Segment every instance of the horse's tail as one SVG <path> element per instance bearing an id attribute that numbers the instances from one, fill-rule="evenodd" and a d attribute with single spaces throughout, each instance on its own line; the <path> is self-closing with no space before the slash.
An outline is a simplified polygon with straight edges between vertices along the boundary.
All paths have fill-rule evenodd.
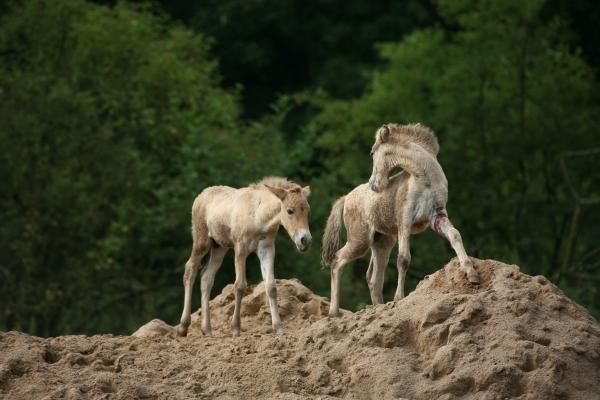
<path id="1" fill-rule="evenodd" d="M 331 266 L 336 253 L 341 248 L 340 239 L 340 233 L 342 225 L 343 213 L 345 200 L 345 196 L 343 196 L 337 199 L 332 208 L 328 218 L 323 236 L 322 251 L 321 256 L 322 264 L 326 266 Z"/>

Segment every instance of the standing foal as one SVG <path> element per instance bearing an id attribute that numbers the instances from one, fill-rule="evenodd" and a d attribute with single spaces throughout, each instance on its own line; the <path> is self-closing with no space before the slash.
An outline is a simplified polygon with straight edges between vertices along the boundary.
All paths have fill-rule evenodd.
<path id="1" fill-rule="evenodd" d="M 201 273 L 201 295 L 202 332 L 208 336 L 212 335 L 209 306 L 210 294 L 216 273 L 222 264 L 223 259 L 228 250 L 233 248 L 235 253 L 235 273 L 236 277 L 234 285 L 235 301 L 234 313 L 231 324 L 233 336 L 240 336 L 240 310 L 242 297 L 247 286 L 246 277 L 246 257 L 254 251 L 260 259 L 261 270 L 269 302 L 273 328 L 276 333 L 282 333 L 281 321 L 278 310 L 274 273 L 275 237 L 281 224 L 294 242 L 299 251 L 307 252 L 312 240 L 308 225 L 309 205 L 307 201 L 310 191 L 308 186 L 303 188 L 298 185 L 283 178 L 275 177 L 267 177 L 256 183 L 244 188 L 237 189 L 225 186 L 213 186 L 202 191 L 195 199 L 192 209 L 192 225 L 193 247 L 190 257 L 185 266 L 185 271 L 183 280 L 185 292 L 184 306 L 180 324 L 177 329 L 179 336 L 186 336 L 191 320 L 191 295 L 199 264 L 202 264 Z"/>

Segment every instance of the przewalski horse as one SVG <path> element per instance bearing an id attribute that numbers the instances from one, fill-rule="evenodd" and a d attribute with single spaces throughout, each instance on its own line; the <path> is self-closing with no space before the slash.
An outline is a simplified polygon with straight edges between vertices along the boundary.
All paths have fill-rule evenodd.
<path id="1" fill-rule="evenodd" d="M 397 240 L 399 245 L 397 262 L 398 278 L 395 300 L 403 299 L 405 275 L 410 263 L 409 238 L 411 234 L 422 233 L 429 225 L 436 232 L 448 239 L 458 256 L 461 267 L 471 283 L 478 283 L 479 279 L 472 262 L 465 252 L 460 234 L 451 224 L 445 208 L 448 194 L 446 177 L 436 158 L 439 148 L 437 137 L 430 129 L 420 124 L 403 125 L 387 124 L 378 129 L 371 153 L 373 158 L 373 173 L 368 184 L 362 184 L 335 202 L 327 222 L 323 238 L 322 262 L 331 267 L 331 291 L 330 316 L 339 315 L 339 294 L 341 273 L 346 264 L 364 255 L 370 246 L 372 252 L 367 275 L 368 284 L 373 304 L 381 304 L 384 273 L 391 251 Z M 339 236 L 342 220 L 347 232 L 347 242 L 342 248 Z M 392 177 L 388 175 L 398 166 L 404 170 Z"/>
<path id="2" fill-rule="evenodd" d="M 275 237 L 281 224 L 294 242 L 298 250 L 303 252 L 309 249 L 312 239 L 309 229 L 308 218 L 310 208 L 307 199 L 310 193 L 310 187 L 302 187 L 283 178 L 275 177 L 266 177 L 260 181 L 240 189 L 224 186 L 215 186 L 204 189 L 196 198 L 192 207 L 192 225 L 193 247 L 190 257 L 185 266 L 185 271 L 183 280 L 185 292 L 184 306 L 180 324 L 177 329 L 179 336 L 185 336 L 191 321 L 191 299 L 193 286 L 199 264 L 201 264 L 201 298 L 202 332 L 208 336 L 212 334 L 210 320 L 209 301 L 215 275 L 221 265 L 226 252 L 233 247 L 235 254 L 235 306 L 231 324 L 233 336 L 240 335 L 240 310 L 242 297 L 247 286 L 246 277 L 246 257 L 254 251 L 259 258 L 266 291 L 269 301 L 273 330 L 278 333 L 282 332 L 281 322 L 278 310 L 274 273 Z"/>

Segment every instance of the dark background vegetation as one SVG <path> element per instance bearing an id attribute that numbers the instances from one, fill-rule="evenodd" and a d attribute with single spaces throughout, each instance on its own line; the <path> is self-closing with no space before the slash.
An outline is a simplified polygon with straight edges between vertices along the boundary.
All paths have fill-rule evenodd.
<path id="1" fill-rule="evenodd" d="M 424 122 L 437 132 L 441 145 L 440 159 L 450 182 L 449 212 L 471 255 L 517 264 L 528 274 L 544 274 L 598 318 L 600 314 L 600 216 L 599 133 L 600 3 L 595 1 L 537 0 L 338 1 L 328 0 L 255 0 L 163 1 L 152 3 L 70 0 L 0 2 L 0 330 L 15 329 L 38 335 L 105 332 L 128 333 L 154 316 L 177 324 L 182 304 L 182 271 L 190 249 L 190 207 L 196 193 L 215 183 L 243 186 L 266 175 L 283 175 L 313 187 L 311 225 L 315 245 L 308 254 L 299 255 L 283 232 L 278 239 L 276 273 L 279 278 L 296 277 L 321 295 L 329 295 L 329 272 L 319 265 L 320 238 L 332 201 L 368 179 L 372 165 L 368 153 L 376 128 L 385 122 Z M 413 237 L 409 287 L 444 264 L 454 255 L 445 241 L 430 232 Z M 355 310 L 369 303 L 365 279 L 367 257 L 346 268 L 341 305 Z M 234 279 L 231 254 L 217 277 L 214 294 Z M 397 283 L 394 254 L 387 272 L 385 292 L 388 301 Z M 260 279 L 255 260 L 249 264 L 249 281 Z"/>

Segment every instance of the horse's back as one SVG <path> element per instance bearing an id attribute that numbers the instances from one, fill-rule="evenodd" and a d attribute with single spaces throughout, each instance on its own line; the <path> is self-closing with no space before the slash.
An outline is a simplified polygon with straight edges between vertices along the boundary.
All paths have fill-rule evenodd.
<path id="1" fill-rule="evenodd" d="M 262 231 L 265 225 L 277 215 L 279 210 L 278 199 L 268 191 L 250 187 L 236 188 L 225 186 L 214 186 L 205 189 L 197 197 L 194 203 L 194 209 L 198 219 L 207 226 L 210 236 L 223 246 L 230 247 L 237 238 Z"/>
<path id="2" fill-rule="evenodd" d="M 192 214 L 195 218 L 206 215 L 206 209 L 213 204 L 222 204 L 223 202 L 227 202 L 227 198 L 232 196 L 236 189 L 228 186 L 212 186 L 204 189 L 197 195 L 193 203 L 192 210 Z"/>
<path id="3" fill-rule="evenodd" d="M 209 201 L 216 198 L 220 198 L 230 196 L 234 194 L 238 189 L 232 187 L 226 186 L 212 186 L 204 189 L 198 196 Z"/>

